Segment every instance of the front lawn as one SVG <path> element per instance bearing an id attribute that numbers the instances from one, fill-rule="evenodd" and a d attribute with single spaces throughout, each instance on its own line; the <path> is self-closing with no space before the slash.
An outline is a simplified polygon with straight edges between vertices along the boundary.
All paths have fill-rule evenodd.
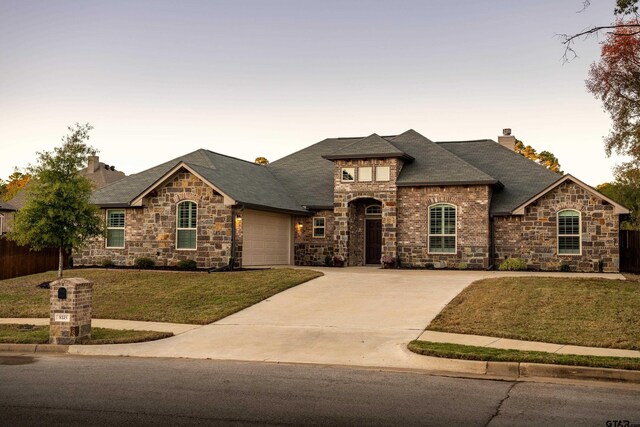
<path id="1" fill-rule="evenodd" d="M 415 353 L 430 356 L 454 359 L 508 362 L 522 362 L 578 366 L 624 369 L 633 370 L 640 370 L 640 358 L 611 357 L 597 356 L 562 354 L 534 351 L 524 351 L 508 349 L 501 349 L 424 341 L 415 340 L 409 343 L 408 348 Z"/>
<path id="2" fill-rule="evenodd" d="M 506 277 L 495 279 L 485 279 L 473 283 L 449 303 L 426 329 L 437 331 L 481 335 L 563 344 L 640 350 L 640 320 L 638 309 L 640 305 L 640 282 L 592 278 Z"/>
<path id="3" fill-rule="evenodd" d="M 322 275 L 317 271 L 293 269 L 280 269 L 216 273 L 210 274 L 120 270 L 78 269 L 65 272 L 66 277 L 82 277 L 94 282 L 92 317 L 99 318 L 201 324 L 211 323 L 261 301 L 282 291 Z M 49 317 L 49 290 L 36 287 L 43 282 L 57 279 L 55 271 L 0 281 L 0 318 L 15 317 Z"/>
<path id="4" fill-rule="evenodd" d="M 155 340 L 170 337 L 174 334 L 166 332 L 124 330 L 118 330 L 102 328 L 92 328 L 90 340 L 84 342 L 81 344 L 112 344 L 131 343 Z M 8 324 L 0 324 L 0 343 L 33 344 L 45 344 L 49 342 L 49 326 L 39 326 Z"/>

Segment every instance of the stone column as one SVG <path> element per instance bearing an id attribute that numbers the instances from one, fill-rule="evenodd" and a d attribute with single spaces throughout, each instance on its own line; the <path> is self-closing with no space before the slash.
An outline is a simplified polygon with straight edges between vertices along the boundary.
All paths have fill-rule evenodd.
<path id="1" fill-rule="evenodd" d="M 91 332 L 92 282 L 81 278 L 68 278 L 52 282 L 50 286 L 50 337 L 49 342 L 53 344 L 72 345 L 81 340 L 90 338 Z"/>

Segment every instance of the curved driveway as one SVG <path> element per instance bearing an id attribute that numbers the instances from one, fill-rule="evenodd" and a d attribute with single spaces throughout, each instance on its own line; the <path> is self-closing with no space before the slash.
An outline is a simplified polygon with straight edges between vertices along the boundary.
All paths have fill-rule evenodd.
<path id="1" fill-rule="evenodd" d="M 484 271 L 431 271 L 385 270 L 367 267 L 335 269 L 315 268 L 324 272 L 324 276 L 277 294 L 264 301 L 219 321 L 164 340 L 135 344 L 91 346 L 72 346 L 69 352 L 81 354 L 120 355 L 148 357 L 176 357 L 329 364 L 427 369 L 435 368 L 432 358 L 415 355 L 406 349 L 407 342 L 417 338 L 446 304 L 471 282 L 483 278 L 516 274 Z M 452 370 L 466 361 L 450 361 Z M 440 359 L 437 368 L 444 369 Z"/>

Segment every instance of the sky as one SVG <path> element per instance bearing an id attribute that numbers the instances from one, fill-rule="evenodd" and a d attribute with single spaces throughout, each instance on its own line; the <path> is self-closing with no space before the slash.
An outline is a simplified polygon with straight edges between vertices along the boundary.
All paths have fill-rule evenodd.
<path id="1" fill-rule="evenodd" d="M 576 43 L 578 58 L 563 65 L 563 48 L 555 34 L 577 32 L 593 24 L 607 24 L 613 20 L 614 0 L 596 0 L 582 13 L 582 0 L 390 1 L 277 1 L 59 1 L 0 0 L 0 179 L 36 160 L 36 152 L 55 148 L 71 123 L 89 123 L 94 126 L 89 143 L 99 151 L 100 160 L 130 175 L 200 148 L 252 161 L 259 155 L 273 161 L 328 137 L 398 134 L 412 128 L 434 141 L 497 138 L 504 128 L 511 128 L 515 136 L 540 151 L 549 150 L 559 158 L 563 170 L 594 186 L 612 179 L 611 168 L 622 159 L 605 157 L 603 138 L 609 133 L 610 119 L 584 85 L 590 64 L 598 59 L 600 46 L 595 38 Z"/>

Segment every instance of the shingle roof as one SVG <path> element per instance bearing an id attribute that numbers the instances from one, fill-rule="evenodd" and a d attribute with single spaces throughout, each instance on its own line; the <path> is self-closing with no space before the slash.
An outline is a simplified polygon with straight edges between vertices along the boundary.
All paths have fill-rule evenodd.
<path id="1" fill-rule="evenodd" d="M 356 141 L 347 145 L 328 155 L 322 156 L 329 160 L 364 158 L 402 158 L 410 162 L 413 158 L 386 139 L 385 139 L 374 133 L 374 134 Z"/>
<path id="2" fill-rule="evenodd" d="M 426 185 L 479 184 L 486 184 L 490 185 L 497 184 L 499 180 L 490 174 L 482 171 L 413 130 L 408 131 L 390 139 L 397 147 L 412 156 L 415 160 L 404 165 L 397 180 L 398 186 Z"/>
<path id="3" fill-rule="evenodd" d="M 171 170 L 182 162 L 187 165 L 226 194 L 231 197 L 239 203 L 278 210 L 297 212 L 306 212 L 288 193 L 280 183 L 266 167 L 206 150 L 200 149 L 139 173 L 127 177 L 115 183 L 98 190 L 92 195 L 92 201 L 100 206 L 127 206 L 131 201 L 150 187 Z"/>
<path id="4" fill-rule="evenodd" d="M 518 206 L 537 194 L 556 181 L 563 177 L 509 149 L 504 147 L 492 140 L 437 142 L 439 146 L 444 148 L 477 168 L 499 180 L 504 186 L 494 190 L 491 205 L 491 214 L 505 214 L 509 213 Z"/>
<path id="5" fill-rule="evenodd" d="M 8 203 L 1 200 L 0 201 L 0 211 L 15 211 L 16 209 L 14 206 Z"/>

